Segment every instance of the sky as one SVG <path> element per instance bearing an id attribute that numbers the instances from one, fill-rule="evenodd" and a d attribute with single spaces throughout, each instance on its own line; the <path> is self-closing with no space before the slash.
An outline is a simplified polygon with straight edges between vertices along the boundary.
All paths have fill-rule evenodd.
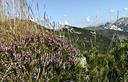
<path id="1" fill-rule="evenodd" d="M 128 0 L 38 0 L 39 8 L 39 12 L 40 16 L 44 16 L 43 15 L 45 11 L 49 17 L 53 20 L 57 22 L 59 22 L 75 26 L 83 27 L 87 26 L 91 26 L 95 25 L 102 24 L 108 21 L 112 21 L 116 20 L 117 16 L 117 11 L 119 11 L 119 17 L 127 17 L 128 15 Z"/>

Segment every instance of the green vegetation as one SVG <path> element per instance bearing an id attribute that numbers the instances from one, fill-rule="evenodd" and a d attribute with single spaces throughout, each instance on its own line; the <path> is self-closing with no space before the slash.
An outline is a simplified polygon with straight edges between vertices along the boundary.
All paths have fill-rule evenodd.
<path id="1" fill-rule="evenodd" d="M 127 43 L 128 41 L 128 32 L 120 31 L 113 30 L 107 29 L 96 29 L 98 28 L 92 29 L 87 29 L 90 27 L 86 28 L 80 28 L 69 26 L 65 26 L 63 29 L 56 31 L 59 36 L 62 36 L 68 39 L 70 43 L 71 43 L 82 52 L 86 50 L 87 51 L 91 51 L 89 50 L 95 49 L 99 51 L 101 53 L 106 53 L 108 52 L 113 48 L 118 45 L 122 43 Z"/>
<path id="2" fill-rule="evenodd" d="M 3 16 L 2 0 L 0 0 L 0 12 L 1 10 L 0 17 L 0 82 L 128 82 L 128 43 L 127 45 L 128 39 L 128 32 L 97 28 L 79 28 L 65 25 L 64 28 L 57 30 L 54 29 L 55 25 L 55 23 L 50 23 L 49 19 L 44 18 L 45 24 L 49 26 L 53 29 L 48 29 L 26 18 L 30 18 L 33 12 L 26 11 L 31 9 L 28 7 L 27 0 L 19 0 L 19 3 L 15 0 L 5 1 L 6 5 L 8 9 L 5 13 L 8 14 L 5 16 Z M 19 13 L 21 18 L 15 17 L 17 13 L 14 13 L 14 19 L 8 18 L 12 15 L 7 13 L 11 12 L 9 8 L 12 7 L 12 1 L 14 10 L 21 9 Z M 19 8 L 18 4 L 20 4 L 20 8 Z"/>
<path id="3" fill-rule="evenodd" d="M 90 43 L 87 45 L 82 46 L 84 45 L 81 43 L 86 43 L 88 39 L 87 39 L 83 41 L 83 37 L 95 39 L 93 35 L 90 35 L 95 32 L 95 31 L 78 28 L 73 28 L 76 30 L 69 31 L 69 29 L 65 28 L 59 31 L 48 30 L 48 29 L 41 27 L 41 26 L 30 21 L 28 22 L 22 21 L 24 22 L 28 24 L 34 25 L 35 24 L 36 26 L 32 28 L 40 29 L 36 31 L 32 31 L 32 29 L 27 31 L 23 26 L 22 28 L 22 23 L 17 27 L 13 30 L 9 29 L 9 27 L 3 28 L 1 23 L 1 29 L 2 30 L 1 38 L 3 38 L 0 42 L 0 80 L 4 82 L 5 81 L 13 82 L 14 81 L 27 81 L 34 82 L 36 81 L 61 82 L 69 81 L 80 82 L 127 82 L 128 80 L 128 73 L 127 69 L 128 61 L 128 45 L 123 43 L 117 41 L 116 45 L 111 46 L 110 51 L 109 49 L 106 53 L 100 52 L 103 50 L 97 50 L 99 49 L 95 46 L 107 47 L 101 45 L 99 40 L 104 39 L 106 39 L 105 34 L 95 42 L 99 41 L 99 44 L 95 44 L 93 39 L 92 44 Z M 98 35 L 103 34 L 105 30 L 97 30 L 99 34 L 95 37 L 98 37 Z M 121 33 L 122 33 L 124 36 L 126 32 L 121 32 L 116 31 L 121 37 Z M 5 35 L 9 33 L 9 35 L 7 36 L 2 36 L 3 32 Z M 18 36 L 15 33 L 18 33 L 17 32 L 22 34 Z M 75 37 L 79 37 L 78 42 L 74 39 L 78 39 Z M 18 29 L 18 27 L 23 29 L 21 30 L 14 30 Z M 111 34 L 107 35 L 110 39 Z M 80 34 L 75 31 L 80 32 L 81 30 L 81 34 Z M 64 34 L 64 37 L 59 37 Z M 109 32 L 115 32 L 110 30 L 109 30 Z M 15 35 L 14 36 L 12 32 L 16 32 L 14 33 Z M 10 39 L 11 35 L 13 37 Z"/>

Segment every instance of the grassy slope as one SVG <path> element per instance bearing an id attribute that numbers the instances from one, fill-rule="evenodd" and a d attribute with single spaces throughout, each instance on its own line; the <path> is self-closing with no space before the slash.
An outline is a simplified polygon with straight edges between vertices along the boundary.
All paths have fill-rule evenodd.
<path id="1" fill-rule="evenodd" d="M 60 82 L 56 80 L 62 80 L 61 82 L 66 81 L 67 80 L 71 80 L 73 79 L 78 80 L 78 78 L 76 78 L 79 73 L 77 70 L 76 62 L 81 60 L 76 60 L 77 57 L 80 57 L 80 55 L 79 51 L 70 44 L 69 44 L 64 40 L 63 40 L 52 34 L 53 33 L 52 29 L 50 33 L 49 34 L 49 30 L 31 21 L 21 20 L 16 20 L 14 24 L 14 21 L 12 20 L 8 21 L 1 22 L 0 27 L 0 52 L 0 81 L 13 81 L 20 82 L 21 80 L 25 82 L 26 81 L 30 81 L 28 82 L 34 81 L 36 82 L 41 81 L 45 82 L 45 80 L 48 82 L 50 79 L 50 82 L 56 82 L 54 81 Z M 6 76 L 6 72 L 12 72 L 8 74 L 7 73 L 7 77 L 4 76 Z M 11 44 L 6 44 L 9 43 Z M 37 71 L 40 70 L 39 72 Z M 62 76 L 61 78 L 59 77 Z M 74 76 L 75 74 L 75 78 Z M 15 75 L 15 79 L 14 77 Z"/>
<path id="2" fill-rule="evenodd" d="M 13 20 L 0 21 L 0 42 L 6 42 L 4 43 L 9 42 L 10 42 L 14 40 L 15 39 L 17 38 L 15 37 L 20 37 L 21 39 L 26 36 L 31 34 L 35 34 L 34 35 L 41 33 L 39 32 L 44 32 L 45 31 L 46 33 L 47 29 L 41 26 L 36 23 L 33 22 L 29 20 L 22 20 L 16 19 L 15 21 Z"/>

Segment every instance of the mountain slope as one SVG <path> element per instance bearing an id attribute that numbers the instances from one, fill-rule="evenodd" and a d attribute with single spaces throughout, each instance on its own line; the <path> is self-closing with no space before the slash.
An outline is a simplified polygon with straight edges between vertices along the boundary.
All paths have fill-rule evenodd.
<path id="1" fill-rule="evenodd" d="M 49 30 L 44 27 L 30 20 L 27 20 L 15 19 L 16 20 L 12 19 L 10 20 L 0 21 L 0 42 L 9 42 L 13 41 L 15 37 L 21 37 L 21 38 L 31 34 L 35 35 L 40 33 L 43 32 L 47 32 L 45 31 Z"/>
<path id="2" fill-rule="evenodd" d="M 124 31 L 127 31 L 128 33 L 128 17 L 124 17 L 122 18 L 121 18 L 114 23 L 114 24 L 120 28 Z"/>
<path id="3" fill-rule="evenodd" d="M 125 43 L 128 42 L 128 32 L 120 31 L 113 30 L 107 29 L 92 29 L 80 28 L 69 26 L 65 26 L 64 28 L 58 31 L 59 32 L 63 33 L 61 32 L 63 32 L 64 37 L 66 37 L 69 41 L 71 43 L 76 47 L 82 51 L 88 51 L 86 50 L 96 49 L 103 53 L 107 52 L 108 51 L 112 48 L 121 43 Z"/>

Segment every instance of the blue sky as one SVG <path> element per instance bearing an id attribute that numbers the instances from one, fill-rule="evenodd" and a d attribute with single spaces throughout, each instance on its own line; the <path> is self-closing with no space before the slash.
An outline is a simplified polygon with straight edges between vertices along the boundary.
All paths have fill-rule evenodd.
<path id="1" fill-rule="evenodd" d="M 128 0 L 38 0 L 39 7 L 40 11 L 40 16 L 43 16 L 44 10 L 44 4 L 46 4 L 45 10 L 48 16 L 49 16 L 55 21 L 59 21 L 65 23 L 69 23 L 71 25 L 78 26 L 82 26 L 82 27 L 90 25 L 95 25 L 99 24 L 104 23 L 107 21 L 112 21 L 116 19 L 116 13 L 118 9 L 120 12 L 120 17 L 127 16 L 128 16 Z"/>

